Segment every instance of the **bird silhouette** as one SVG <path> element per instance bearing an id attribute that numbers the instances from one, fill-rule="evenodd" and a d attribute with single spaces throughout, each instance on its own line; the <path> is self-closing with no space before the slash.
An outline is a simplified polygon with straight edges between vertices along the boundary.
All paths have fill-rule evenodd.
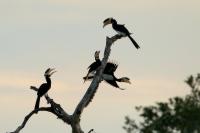
<path id="1" fill-rule="evenodd" d="M 114 74 L 118 66 L 117 64 L 112 62 L 108 62 L 106 65 L 106 66 L 103 73 L 103 80 L 105 81 L 112 86 L 118 88 L 122 90 L 124 90 L 123 88 L 119 87 L 120 86 L 116 83 L 118 82 L 123 82 L 131 84 L 130 79 L 127 77 L 125 77 L 117 78 Z M 94 74 L 91 74 L 91 75 L 87 77 L 87 79 L 86 78 L 86 76 L 82 78 L 85 80 L 93 80 L 92 79 L 94 78 Z"/>
<path id="2" fill-rule="evenodd" d="M 129 78 L 127 77 L 117 78 L 114 74 L 114 73 L 116 70 L 118 66 L 117 63 L 111 62 L 112 61 L 108 62 L 107 63 L 105 67 L 103 74 L 103 80 L 107 81 L 106 82 L 114 87 L 121 89 L 117 83 L 118 82 L 125 82 L 130 84 L 131 83 Z M 85 81 L 93 79 L 96 71 L 101 65 L 101 60 L 99 58 L 100 51 L 96 51 L 95 54 L 95 62 L 94 62 L 88 67 L 89 69 L 87 74 L 84 78 L 83 76 L 84 81 L 85 83 Z"/>
<path id="3" fill-rule="evenodd" d="M 49 68 L 45 71 L 44 76 L 46 80 L 46 83 L 41 84 L 41 85 L 38 90 L 37 95 L 37 97 L 35 105 L 35 110 L 39 109 L 40 99 L 40 98 L 48 92 L 51 87 L 51 79 L 50 78 L 52 74 L 56 72 L 55 69 L 53 69 Z"/>
<path id="4" fill-rule="evenodd" d="M 126 37 L 127 36 L 131 41 L 136 48 L 139 49 L 140 47 L 137 43 L 131 36 L 131 34 L 128 30 L 124 25 L 118 24 L 116 20 L 112 18 L 108 18 L 104 20 L 103 23 L 104 24 L 103 27 L 103 29 L 106 25 L 111 24 L 112 24 L 113 29 L 122 37 Z"/>
<path id="5" fill-rule="evenodd" d="M 94 61 L 88 68 L 89 69 L 85 79 L 84 82 L 86 81 L 88 76 L 90 75 L 88 74 L 91 74 L 95 72 L 97 68 L 101 66 L 101 60 L 99 58 L 100 51 L 96 51 L 94 55 L 95 59 L 95 63 Z"/>

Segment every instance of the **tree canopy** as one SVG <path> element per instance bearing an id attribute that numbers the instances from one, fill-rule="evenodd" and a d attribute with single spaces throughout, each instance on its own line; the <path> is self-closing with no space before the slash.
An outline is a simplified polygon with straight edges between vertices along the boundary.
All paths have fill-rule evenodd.
<path id="1" fill-rule="evenodd" d="M 167 102 L 158 102 L 154 105 L 150 106 L 144 106 L 136 107 L 136 110 L 140 112 L 140 116 L 142 117 L 142 121 L 138 122 L 137 122 L 133 119 L 132 119 L 128 116 L 125 117 L 125 124 L 123 127 L 126 131 L 128 133 L 182 133 L 200 133 L 200 92 L 199 88 L 200 84 L 200 74 L 197 74 L 197 76 L 192 76 L 188 77 L 185 83 L 187 83 L 191 89 L 190 93 L 182 97 L 177 96 L 169 99 Z"/>

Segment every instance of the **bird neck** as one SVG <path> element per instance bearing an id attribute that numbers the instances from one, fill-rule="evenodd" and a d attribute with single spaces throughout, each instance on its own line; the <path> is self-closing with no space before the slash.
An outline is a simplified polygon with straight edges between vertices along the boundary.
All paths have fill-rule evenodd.
<path id="1" fill-rule="evenodd" d="M 100 61 L 99 57 L 95 57 L 96 62 L 97 61 Z"/>
<path id="2" fill-rule="evenodd" d="M 110 74 L 103 74 L 103 79 L 106 80 L 115 80 L 115 79 L 114 75 Z"/>
<path id="3" fill-rule="evenodd" d="M 45 77 L 46 79 L 47 84 L 50 86 L 51 86 L 51 81 L 50 77 Z"/>
<path id="4" fill-rule="evenodd" d="M 115 28 L 113 27 L 117 26 L 117 21 L 116 20 L 112 20 L 112 27 Z"/>
<path id="5" fill-rule="evenodd" d="M 116 81 L 121 82 L 122 82 L 123 78 L 116 78 Z"/>
<path id="6" fill-rule="evenodd" d="M 101 60 L 99 59 L 97 59 L 96 62 L 98 65 L 101 65 Z"/>

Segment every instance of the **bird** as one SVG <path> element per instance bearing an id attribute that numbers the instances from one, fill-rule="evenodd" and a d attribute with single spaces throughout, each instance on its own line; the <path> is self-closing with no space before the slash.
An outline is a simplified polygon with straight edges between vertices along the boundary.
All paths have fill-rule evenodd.
<path id="1" fill-rule="evenodd" d="M 88 74 L 91 74 L 95 72 L 97 68 L 101 66 L 101 60 L 99 58 L 100 51 L 96 51 L 94 55 L 95 59 L 95 63 L 94 61 L 88 68 L 89 69 L 85 79 L 84 82 L 86 81 L 88 76 L 90 75 Z"/>
<path id="2" fill-rule="evenodd" d="M 114 75 L 114 73 L 116 70 L 118 66 L 117 64 L 112 62 L 108 62 L 106 65 L 106 66 L 103 73 L 103 81 L 104 79 L 107 83 L 116 88 L 118 88 L 122 90 L 124 90 L 122 87 L 121 89 L 117 83 L 118 82 L 123 82 L 131 84 L 130 79 L 128 77 L 124 77 L 118 78 Z M 91 75 L 87 77 L 83 77 L 84 80 L 90 80 L 94 78 L 94 74 Z"/>
<path id="3" fill-rule="evenodd" d="M 35 109 L 34 107 L 35 110 L 39 109 L 40 99 L 40 98 L 48 92 L 51 87 L 51 79 L 50 78 L 52 74 L 56 72 L 54 68 L 52 69 L 53 68 L 49 68 L 45 71 L 44 76 L 46 80 L 46 83 L 41 84 L 37 92 L 37 97 L 35 105 Z M 38 112 L 37 110 L 36 114 Z"/>
<path id="4" fill-rule="evenodd" d="M 108 18 L 103 21 L 103 29 L 106 25 L 111 24 L 112 24 L 113 29 L 122 37 L 128 37 L 132 42 L 134 46 L 138 49 L 141 47 L 137 44 L 137 43 L 131 36 L 132 32 L 131 34 L 126 27 L 123 25 L 125 24 L 121 25 L 123 24 L 118 24 L 116 20 L 115 19 L 111 17 L 112 18 Z"/>

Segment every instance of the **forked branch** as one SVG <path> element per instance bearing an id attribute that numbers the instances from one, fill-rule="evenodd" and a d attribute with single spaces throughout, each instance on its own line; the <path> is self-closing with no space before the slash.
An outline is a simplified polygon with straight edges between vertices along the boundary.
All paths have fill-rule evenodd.
<path id="1" fill-rule="evenodd" d="M 33 114 L 40 111 L 45 111 L 50 112 L 55 115 L 60 119 L 64 121 L 67 124 L 71 125 L 72 129 L 72 133 L 84 133 L 81 128 L 80 123 L 80 118 L 83 111 L 85 107 L 87 107 L 93 98 L 98 88 L 99 84 L 102 80 L 102 75 L 105 67 L 109 58 L 110 53 L 112 44 L 117 40 L 121 38 L 121 36 L 120 35 L 116 35 L 110 38 L 107 37 L 106 40 L 106 46 L 104 52 L 104 57 L 103 57 L 101 65 L 97 71 L 90 85 L 85 94 L 75 109 L 74 113 L 71 115 L 68 114 L 60 105 L 55 102 L 47 95 L 45 95 L 45 97 L 47 101 L 51 106 L 49 107 L 40 107 L 39 109 L 33 110 L 25 117 L 23 122 L 22 123 L 15 131 L 9 133 L 18 133 L 24 128 L 26 124 Z M 35 91 L 37 91 L 39 90 L 35 87 L 31 86 L 31 89 Z M 90 133 L 94 130 L 92 129 L 88 132 Z"/>

